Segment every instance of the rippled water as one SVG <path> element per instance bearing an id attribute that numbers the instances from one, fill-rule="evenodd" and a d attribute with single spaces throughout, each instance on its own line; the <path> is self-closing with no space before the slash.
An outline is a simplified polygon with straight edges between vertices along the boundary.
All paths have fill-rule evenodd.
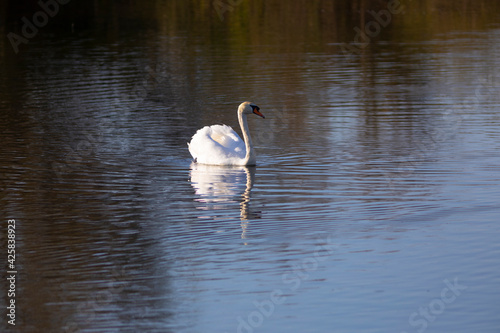
<path id="1" fill-rule="evenodd" d="M 174 36 L 139 31 L 106 43 L 74 35 L 47 45 L 47 39 L 29 41 L 2 81 L 0 104 L 2 220 L 15 219 L 17 224 L 18 316 L 17 330 L 24 332 L 485 332 L 499 332 L 500 256 L 498 218 L 500 211 L 499 59 L 500 31 L 494 24 L 486 30 L 452 32 L 417 41 L 379 41 L 371 54 L 345 58 L 336 42 L 320 52 L 294 45 L 288 49 L 253 41 L 236 47 L 210 43 L 187 34 Z M 267 119 L 251 118 L 249 123 L 258 157 L 257 167 L 220 167 L 193 164 L 186 143 L 199 127 L 222 122 L 237 129 L 236 108 L 245 99 L 258 104 Z"/>

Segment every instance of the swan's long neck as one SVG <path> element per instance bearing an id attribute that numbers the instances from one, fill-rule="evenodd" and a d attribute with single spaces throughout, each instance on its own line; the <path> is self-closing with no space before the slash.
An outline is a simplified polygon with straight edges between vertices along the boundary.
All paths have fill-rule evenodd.
<path id="1" fill-rule="evenodd" d="M 252 141 L 249 130 L 247 121 L 247 117 L 244 113 L 239 111 L 238 114 L 238 118 L 244 139 L 245 144 L 246 148 L 246 155 L 244 161 L 244 165 L 255 165 L 256 160 L 256 156 L 254 150 Z"/>

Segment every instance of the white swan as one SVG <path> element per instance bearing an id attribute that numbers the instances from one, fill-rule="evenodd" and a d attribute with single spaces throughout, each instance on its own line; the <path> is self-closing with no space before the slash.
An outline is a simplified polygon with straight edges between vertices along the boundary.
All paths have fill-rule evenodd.
<path id="1" fill-rule="evenodd" d="M 260 112 L 260 108 L 251 102 L 244 102 L 239 106 L 237 114 L 239 123 L 244 137 L 244 142 L 230 126 L 224 125 L 218 125 L 206 126 L 196 132 L 188 146 L 190 152 L 195 162 L 204 164 L 221 165 L 255 165 L 256 161 L 256 157 L 249 131 L 247 121 L 247 114 L 255 114 L 265 119 L 264 115 Z"/>

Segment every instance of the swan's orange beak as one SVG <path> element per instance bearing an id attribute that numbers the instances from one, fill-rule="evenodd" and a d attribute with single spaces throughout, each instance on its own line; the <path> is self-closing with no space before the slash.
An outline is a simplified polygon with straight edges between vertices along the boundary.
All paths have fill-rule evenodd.
<path id="1" fill-rule="evenodd" d="M 265 119 L 265 116 L 258 110 L 256 109 L 258 108 L 254 108 L 253 111 L 253 113 Z"/>

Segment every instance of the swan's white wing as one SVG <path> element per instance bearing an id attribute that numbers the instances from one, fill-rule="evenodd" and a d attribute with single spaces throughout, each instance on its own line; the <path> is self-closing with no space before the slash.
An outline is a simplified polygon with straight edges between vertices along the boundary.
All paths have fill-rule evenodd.
<path id="1" fill-rule="evenodd" d="M 190 153 L 198 163 L 211 164 L 231 164 L 235 165 L 240 163 L 245 158 L 246 150 L 244 142 L 232 128 L 226 125 L 211 125 L 198 130 L 188 145 Z"/>

